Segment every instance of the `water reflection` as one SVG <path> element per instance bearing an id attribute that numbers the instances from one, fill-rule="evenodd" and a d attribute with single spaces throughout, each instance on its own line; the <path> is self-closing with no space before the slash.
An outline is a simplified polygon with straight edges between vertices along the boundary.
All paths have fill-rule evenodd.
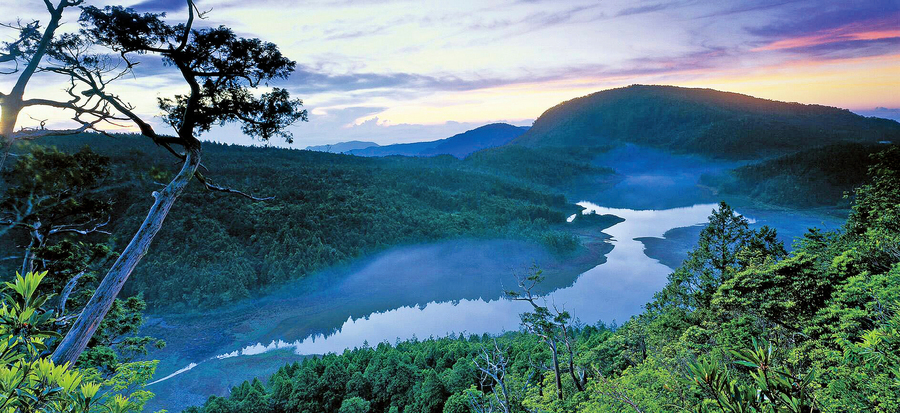
<path id="1" fill-rule="evenodd" d="M 634 210 L 602 207 L 588 202 L 580 202 L 584 213 L 612 214 L 625 220 L 603 231 L 612 236 L 613 250 L 608 254 L 606 262 L 582 274 L 571 286 L 556 290 L 542 299 L 565 309 L 583 322 L 591 324 L 601 321 L 623 321 L 640 311 L 643 305 L 651 299 L 654 292 L 662 288 L 671 269 L 644 254 L 644 245 L 634 239 L 641 237 L 661 237 L 668 229 L 704 223 L 716 204 L 705 204 L 665 210 Z M 421 306 L 405 306 L 355 318 L 351 316 L 334 333 L 310 335 L 298 340 L 276 340 L 266 343 L 257 343 L 212 357 L 205 362 L 288 349 L 297 354 L 322 354 L 362 346 L 366 343 L 377 343 L 415 337 L 443 336 L 459 333 L 475 334 L 496 333 L 518 329 L 520 313 L 528 309 L 527 304 L 503 299 L 463 299 L 456 301 L 430 302 Z M 192 364 L 153 383 L 160 382 L 188 371 L 200 363 Z"/>

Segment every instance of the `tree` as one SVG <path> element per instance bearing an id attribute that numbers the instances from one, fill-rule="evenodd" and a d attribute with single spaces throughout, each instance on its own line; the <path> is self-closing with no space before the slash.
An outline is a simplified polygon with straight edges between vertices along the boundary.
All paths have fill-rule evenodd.
<path id="1" fill-rule="evenodd" d="M 0 64 L 12 65 L 12 69 L 0 70 L 0 74 L 17 77 L 12 88 L 8 93 L 0 93 L 0 142 L 3 152 L 0 156 L 0 170 L 1 172 L 14 143 L 23 140 L 29 140 L 45 136 L 83 132 L 106 120 L 110 114 L 103 105 L 94 106 L 76 96 L 70 102 L 55 102 L 43 99 L 24 99 L 26 89 L 36 73 L 43 71 L 57 37 L 56 32 L 60 25 L 65 10 L 82 4 L 84 0 L 61 0 L 55 5 L 49 0 L 42 1 L 51 17 L 44 27 L 37 20 L 26 23 L 4 24 L 3 27 L 17 31 L 14 41 L 0 43 Z M 16 132 L 19 117 L 23 109 L 33 106 L 62 107 L 75 110 L 74 120 L 81 125 L 77 128 L 66 130 L 45 130 L 43 121 L 40 128 L 22 128 Z"/>
<path id="2" fill-rule="evenodd" d="M 359 397 L 351 397 L 351 398 L 343 400 L 339 409 L 339 413 L 369 413 L 371 409 L 370 408 L 370 402 L 367 401 Z"/>
<path id="3" fill-rule="evenodd" d="M 145 254 L 176 200 L 194 176 L 209 190 L 240 195 L 258 201 L 265 199 L 215 184 L 200 172 L 202 149 L 198 136 L 213 126 L 229 122 L 239 122 L 245 133 L 264 142 L 279 136 L 291 143 L 292 137 L 285 127 L 308 117 L 299 99 L 291 99 L 287 90 L 276 88 L 258 97 L 251 90 L 274 79 L 287 78 L 296 64 L 281 54 L 276 45 L 256 39 L 240 38 L 228 27 L 194 28 L 195 19 L 204 17 L 192 0 L 187 0 L 188 18 L 185 23 L 172 25 L 164 21 L 162 14 L 142 13 L 123 7 L 83 7 L 80 19 L 82 28 L 78 34 L 66 34 L 53 43 L 51 53 L 54 61 L 47 71 L 68 76 L 72 85 L 68 91 L 75 103 L 79 103 L 79 94 L 95 101 L 102 113 L 88 112 L 106 121 L 113 110 L 136 125 L 142 134 L 167 150 L 182 162 L 181 168 L 164 189 L 153 193 L 155 201 L 142 224 L 106 275 L 79 317 L 53 353 L 53 360 L 59 363 L 74 362 L 85 348 L 129 276 Z M 110 82 L 130 72 L 139 57 L 154 54 L 179 73 L 188 86 L 189 93 L 160 100 L 160 107 L 166 112 L 165 119 L 175 131 L 174 135 L 159 134 L 129 104 L 106 89 Z M 81 113 L 72 101 L 47 103 Z M 106 47 L 112 54 L 93 53 L 97 47 Z M 112 56 L 118 56 L 125 68 L 111 62 Z"/>
<path id="4" fill-rule="evenodd" d="M 533 290 L 544 278 L 541 271 L 533 266 L 525 276 L 517 276 L 517 281 L 521 291 L 507 291 L 507 296 L 516 301 L 523 301 L 529 303 L 534 310 L 520 314 L 521 322 L 527 331 L 538 336 L 548 347 L 551 354 L 552 364 L 556 385 L 557 400 L 563 400 L 563 392 L 561 378 L 561 370 L 559 364 L 558 347 L 559 333 L 558 326 L 548 307 L 537 304 L 538 297 L 534 296 Z"/>
<path id="5" fill-rule="evenodd" d="M 96 412 L 123 412 L 140 411 L 149 394 L 139 389 L 128 396 L 116 393 L 144 382 L 151 377 L 155 369 L 155 362 L 143 362 L 124 367 L 112 377 L 105 380 L 89 372 L 70 369 L 68 365 L 57 365 L 45 357 L 48 342 L 55 334 L 50 330 L 54 323 L 52 313 L 41 309 L 49 297 L 38 292 L 41 283 L 47 273 L 29 273 L 22 276 L 17 274 L 14 281 L 6 283 L 0 310 L 0 407 L 5 411 L 52 411 L 81 413 Z M 107 387 L 113 392 L 99 391 Z"/>
<path id="6" fill-rule="evenodd" d="M 777 240 L 775 230 L 765 226 L 757 230 L 749 230 L 749 221 L 737 213 L 723 201 L 717 210 L 713 210 L 706 227 L 702 230 L 696 247 L 689 253 L 686 262 L 669 276 L 669 282 L 665 288 L 657 294 L 649 308 L 657 310 L 666 306 L 688 312 L 708 309 L 714 294 L 720 285 L 751 264 L 765 257 L 778 260 L 786 255 L 783 244 Z"/>
<path id="7" fill-rule="evenodd" d="M 27 243 L 22 261 L 22 273 L 53 270 L 58 268 L 48 268 L 50 255 L 63 259 L 59 253 L 60 247 L 52 248 L 55 238 L 104 233 L 103 229 L 109 222 L 112 202 L 97 193 L 110 173 L 108 158 L 98 155 L 87 148 L 71 155 L 54 149 L 36 147 L 27 155 L 18 160 L 11 169 L 2 173 L 8 187 L 0 204 L 0 221 L 25 232 Z M 77 266 L 54 275 L 72 277 L 85 269 Z M 42 251 L 47 251 L 47 256 L 42 258 Z"/>

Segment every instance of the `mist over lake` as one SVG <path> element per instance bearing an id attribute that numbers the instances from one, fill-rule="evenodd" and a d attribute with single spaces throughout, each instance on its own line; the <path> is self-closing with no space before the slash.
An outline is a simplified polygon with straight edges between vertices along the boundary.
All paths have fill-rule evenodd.
<path id="1" fill-rule="evenodd" d="M 4 412 L 133 413 L 148 412 L 219 413 L 802 413 L 894 413 L 900 410 L 900 5 L 898 0 L 753 2 L 611 1 L 286 1 L 181 0 L 175 1 L 25 0 L 0 2 L 0 156 L 0 408 Z"/>
<path id="2" fill-rule="evenodd" d="M 167 339 L 157 379 L 152 385 L 157 391 L 158 406 L 189 405 L 202 402 L 210 392 L 224 394 L 230 387 L 270 371 L 272 365 L 316 355 L 407 339 L 519 331 L 519 313 L 527 310 L 527 305 L 507 300 L 503 292 L 516 288 L 515 274 L 521 274 L 534 264 L 548 274 L 539 291 L 547 302 L 563 307 L 584 324 L 621 323 L 642 310 L 644 304 L 665 284 L 667 275 L 687 256 L 708 216 L 716 208 L 709 190 L 698 185 L 702 173 L 723 173 L 731 163 L 710 162 L 694 156 L 671 155 L 630 145 L 598 158 L 595 162 L 614 166 L 621 178 L 614 186 L 602 190 L 601 196 L 618 206 L 636 202 L 636 209 L 602 207 L 604 201 L 577 203 L 582 210 L 576 215 L 593 214 L 618 217 L 622 222 L 611 221 L 612 226 L 582 229 L 569 222 L 572 231 L 591 238 L 592 250 L 561 259 L 537 244 L 506 240 L 464 240 L 398 247 L 266 292 L 263 297 L 207 313 L 184 315 L 158 315 L 149 322 L 145 332 Z M 737 208 L 756 228 L 767 225 L 780 230 L 780 238 L 788 242 L 803 234 L 809 226 L 838 227 L 841 220 L 827 214 L 748 208 Z"/>

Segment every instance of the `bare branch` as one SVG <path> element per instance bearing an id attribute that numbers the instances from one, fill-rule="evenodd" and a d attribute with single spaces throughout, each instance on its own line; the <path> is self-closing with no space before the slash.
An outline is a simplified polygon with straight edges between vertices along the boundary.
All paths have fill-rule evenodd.
<path id="1" fill-rule="evenodd" d="M 59 298 L 59 302 L 57 310 L 57 314 L 62 317 L 65 313 L 65 307 L 68 299 L 71 294 L 76 286 L 78 281 L 85 273 L 85 271 L 82 271 L 77 274 L 71 279 L 67 282 L 62 291 Z"/>
<path id="2" fill-rule="evenodd" d="M 88 228 L 80 228 L 82 227 L 90 225 L 90 223 L 66 225 L 55 227 L 48 232 L 48 235 L 51 235 L 63 233 L 73 233 L 83 235 L 94 233 L 110 234 L 110 232 L 101 230 L 104 227 L 111 221 L 109 215 L 105 221 L 94 225 Z"/>
<path id="3" fill-rule="evenodd" d="M 258 197 L 236 190 L 230 188 L 217 185 L 211 182 L 206 178 L 198 171 L 195 176 L 207 189 L 211 191 L 215 191 L 238 195 L 256 201 L 264 201 L 271 200 L 275 198 L 274 196 L 268 197 Z"/>

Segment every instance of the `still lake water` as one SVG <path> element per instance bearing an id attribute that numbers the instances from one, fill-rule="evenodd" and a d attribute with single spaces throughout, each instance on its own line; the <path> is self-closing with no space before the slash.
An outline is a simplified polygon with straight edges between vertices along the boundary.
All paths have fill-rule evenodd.
<path id="1" fill-rule="evenodd" d="M 612 236 L 613 250 L 608 254 L 606 262 L 582 274 L 573 285 L 556 290 L 541 299 L 563 308 L 585 323 L 593 324 L 599 321 L 623 321 L 640 311 L 642 307 L 664 284 L 671 269 L 645 256 L 643 244 L 634 239 L 640 237 L 660 237 L 667 229 L 703 223 L 716 205 L 708 204 L 658 211 L 639 211 L 623 209 L 605 208 L 583 201 L 584 213 L 611 214 L 626 220 L 604 231 Z M 461 333 L 471 334 L 498 333 L 517 330 L 519 325 L 519 314 L 529 309 L 529 304 L 499 297 L 495 299 L 464 299 L 451 301 L 431 302 L 422 305 L 404 306 L 386 311 L 351 316 L 331 334 L 313 334 L 291 341 L 287 337 L 266 343 L 254 343 L 233 351 L 212 356 L 208 361 L 244 356 L 252 356 L 276 350 L 288 349 L 299 355 L 337 353 L 369 343 L 393 342 L 399 339 L 437 337 Z M 181 374 L 192 368 L 189 364 L 174 373 Z M 447 278 L 442 282 L 455 283 L 460 280 Z M 163 381 L 174 376 L 170 374 L 156 382 Z M 390 275 L 385 273 L 383 279 L 390 280 Z M 471 257 L 458 256 L 466 261 Z M 383 268 L 387 273 L 392 268 Z"/>
<path id="2" fill-rule="evenodd" d="M 537 245 L 504 240 L 462 242 L 453 241 L 390 249 L 363 263 L 334 273 L 299 281 L 271 294 L 269 298 L 225 314 L 218 312 L 191 317 L 193 325 L 179 324 L 178 320 L 167 320 L 170 327 L 148 332 L 169 341 L 168 356 L 154 355 L 163 360 L 150 390 L 158 394 L 148 407 L 175 410 L 203 402 L 210 394 L 225 395 L 229 388 L 253 377 L 269 375 L 279 366 L 307 355 L 320 354 L 412 338 L 442 337 L 451 334 L 500 333 L 519 329 L 519 314 L 529 309 L 527 304 L 502 299 L 502 291 L 516 286 L 512 273 L 532 263 L 553 267 L 553 257 Z M 582 201 L 583 213 L 612 214 L 625 220 L 604 230 L 612 247 L 604 262 L 572 278 L 558 277 L 549 280 L 553 288 L 542 298 L 564 309 L 585 324 L 623 322 L 640 310 L 665 283 L 671 268 L 648 256 L 643 239 L 661 239 L 668 230 L 680 228 L 693 229 L 684 243 L 696 242 L 695 236 L 716 205 L 704 204 L 660 210 L 637 210 L 605 207 Z M 756 226 L 767 225 L 784 228 L 782 238 L 798 237 L 806 227 L 802 224 L 818 222 L 822 219 L 795 212 L 752 210 L 753 214 L 739 210 Z M 183 341 L 167 336 L 166 332 L 205 328 L 231 331 L 223 336 L 199 332 L 193 341 Z"/>
<path id="3" fill-rule="evenodd" d="M 703 174 L 723 173 L 737 164 L 671 154 L 627 145 L 598 157 L 598 165 L 611 166 L 621 178 L 614 186 L 589 184 L 574 189 L 569 198 L 594 200 L 580 203 L 585 213 L 612 214 L 625 220 L 602 231 L 609 236 L 593 240 L 604 246 L 586 261 L 575 264 L 554 256 L 537 244 L 508 240 L 444 241 L 431 244 L 395 247 L 347 266 L 324 271 L 277 288 L 263 297 L 200 314 L 165 314 L 154 317 L 142 333 L 167 340 L 167 347 L 149 356 L 160 361 L 155 381 L 148 389 L 157 395 L 147 406 L 151 411 L 163 408 L 174 411 L 205 402 L 209 395 L 226 396 L 230 388 L 254 377 L 266 377 L 283 365 L 313 355 L 412 338 L 442 337 L 451 334 L 499 333 L 519 329 L 519 313 L 529 310 L 526 304 L 503 299 L 503 291 L 515 287 L 514 273 L 534 263 L 548 272 L 542 295 L 548 302 L 566 310 L 585 324 L 623 322 L 638 312 L 666 282 L 667 276 L 695 244 L 701 228 L 720 198 L 699 183 Z M 767 225 L 779 230 L 779 238 L 787 244 L 811 227 L 837 229 L 844 219 L 824 213 L 758 208 L 735 201 L 732 206 L 757 226 Z"/>

